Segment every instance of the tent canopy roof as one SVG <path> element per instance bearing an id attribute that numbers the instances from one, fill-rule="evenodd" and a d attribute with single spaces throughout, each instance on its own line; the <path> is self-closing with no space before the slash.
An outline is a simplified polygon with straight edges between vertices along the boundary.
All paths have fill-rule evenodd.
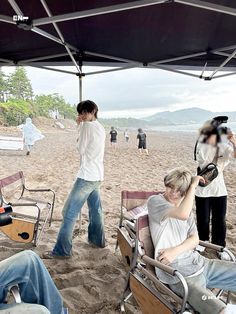
<path id="1" fill-rule="evenodd" d="M 206 68 L 236 70 L 236 0 L 208 0 L 208 2 L 197 0 L 156 1 L 146 0 L 101 0 L 97 1 L 91 0 L 82 1 L 74 0 L 33 0 L 29 1 L 21 0 L 2 0 L 0 4 L 0 65 L 30 65 L 39 66 L 64 64 L 69 65 L 77 65 L 76 73 L 81 72 L 81 64 L 108 65 L 117 65 L 121 67 L 156 67 L 170 69 L 192 69 L 197 68 L 202 70 Z M 25 31 L 22 27 L 28 28 Z"/>

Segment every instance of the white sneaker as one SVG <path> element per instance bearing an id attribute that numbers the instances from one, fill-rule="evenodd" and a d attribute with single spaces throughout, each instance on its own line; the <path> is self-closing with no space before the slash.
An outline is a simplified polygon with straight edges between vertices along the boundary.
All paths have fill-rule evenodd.
<path id="1" fill-rule="evenodd" d="M 236 314 L 236 305 L 234 304 L 227 304 L 226 309 L 225 307 L 225 312 L 223 313 L 228 314 Z"/>
<path id="2" fill-rule="evenodd" d="M 231 259 L 227 252 L 223 251 L 224 252 L 217 252 L 217 254 L 219 258 L 219 259 L 227 261 L 230 261 Z"/>
<path id="3" fill-rule="evenodd" d="M 195 249 L 199 252 L 200 252 L 200 253 L 205 251 L 206 248 L 204 246 L 198 245 L 197 245 Z"/>

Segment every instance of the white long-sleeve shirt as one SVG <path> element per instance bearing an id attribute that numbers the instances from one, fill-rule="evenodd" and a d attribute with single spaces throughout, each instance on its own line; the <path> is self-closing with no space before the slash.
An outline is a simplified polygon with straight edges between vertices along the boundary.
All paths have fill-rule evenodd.
<path id="1" fill-rule="evenodd" d="M 208 186 L 204 187 L 199 186 L 196 188 L 195 195 L 199 197 L 213 197 L 226 196 L 227 192 L 225 184 L 223 175 L 223 171 L 230 162 L 233 157 L 233 146 L 229 143 L 218 143 L 219 151 L 219 155 L 217 163 L 218 175 Z M 216 147 L 205 143 L 199 143 L 197 146 L 196 158 L 199 166 L 202 169 L 208 164 L 212 162 L 216 153 Z"/>
<path id="2" fill-rule="evenodd" d="M 105 143 L 105 129 L 97 120 L 93 121 L 81 122 L 79 126 L 79 133 L 77 147 L 79 153 L 81 158 L 79 171 L 77 177 L 81 178 L 87 181 L 103 181 L 104 177 L 104 167 L 103 162 Z"/>

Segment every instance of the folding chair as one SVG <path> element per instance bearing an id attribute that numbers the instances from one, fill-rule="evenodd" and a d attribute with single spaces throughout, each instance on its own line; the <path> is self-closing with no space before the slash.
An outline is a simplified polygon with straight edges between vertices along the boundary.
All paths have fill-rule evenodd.
<path id="1" fill-rule="evenodd" d="M 120 221 L 119 226 L 117 232 L 117 237 L 116 250 L 119 245 L 121 253 L 126 264 L 131 268 L 133 258 L 135 253 L 135 221 L 139 215 L 145 211 L 147 199 L 152 195 L 156 195 L 160 193 L 156 191 L 129 191 L 125 190 L 121 192 L 121 202 Z"/>
<path id="2" fill-rule="evenodd" d="M 174 313 L 184 313 L 182 312 L 196 313 L 187 302 L 188 294 L 188 287 L 185 279 L 177 270 L 165 265 L 154 259 L 154 249 L 149 229 L 148 215 L 146 213 L 145 215 L 138 217 L 135 223 L 135 246 L 137 249 L 137 255 L 134 255 L 133 263 L 134 267 L 130 270 L 126 288 L 123 297 L 121 304 L 121 310 L 125 312 L 125 304 L 129 299 L 132 294 L 144 314 L 159 313 L 167 314 Z M 155 272 L 155 266 L 169 274 L 178 278 L 182 284 L 184 293 L 183 299 L 176 294 L 166 285 L 157 278 Z M 216 251 L 223 251 L 227 252 L 233 262 L 235 262 L 235 257 L 228 249 L 208 243 L 200 241 L 200 244 Z M 221 297 L 223 292 L 221 289 L 216 295 L 217 299 Z M 227 297 L 226 303 L 228 302 L 229 294 Z"/>
<path id="3" fill-rule="evenodd" d="M 23 172 L 21 171 L 0 180 L 0 206 L 2 211 L 5 211 L 4 207 L 10 204 L 13 209 L 11 216 L 13 217 L 12 223 L 5 226 L 0 227 L 0 231 L 4 232 L 8 237 L 17 242 L 28 243 L 33 241 L 35 246 L 36 246 L 43 232 L 47 222 L 51 225 L 52 218 L 55 200 L 55 192 L 48 188 L 30 189 L 26 187 Z"/>

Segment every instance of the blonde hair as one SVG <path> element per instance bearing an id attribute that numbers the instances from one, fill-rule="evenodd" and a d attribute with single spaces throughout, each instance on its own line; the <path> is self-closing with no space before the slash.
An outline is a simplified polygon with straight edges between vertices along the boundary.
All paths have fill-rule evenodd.
<path id="1" fill-rule="evenodd" d="M 184 195 L 187 191 L 188 190 L 192 180 L 192 175 L 190 171 L 187 168 L 183 167 L 177 167 L 179 168 L 172 169 L 164 178 L 164 183 L 166 187 L 167 187 L 173 188 L 177 190 L 182 194 L 180 195 Z"/>

